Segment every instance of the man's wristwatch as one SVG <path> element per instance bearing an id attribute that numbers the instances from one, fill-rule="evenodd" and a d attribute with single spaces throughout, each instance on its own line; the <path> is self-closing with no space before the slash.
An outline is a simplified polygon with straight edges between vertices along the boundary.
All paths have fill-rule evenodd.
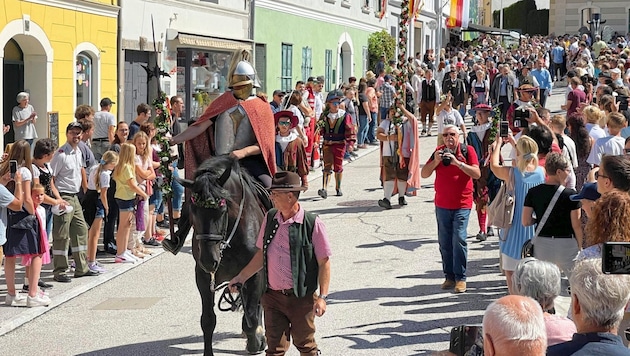
<path id="1" fill-rule="evenodd" d="M 329 295 L 325 295 L 321 294 L 317 297 L 320 299 L 322 299 L 327 302 L 328 296 Z"/>
<path id="2" fill-rule="evenodd" d="M 464 165 L 464 162 L 459 162 L 459 168 L 462 169 Z"/>

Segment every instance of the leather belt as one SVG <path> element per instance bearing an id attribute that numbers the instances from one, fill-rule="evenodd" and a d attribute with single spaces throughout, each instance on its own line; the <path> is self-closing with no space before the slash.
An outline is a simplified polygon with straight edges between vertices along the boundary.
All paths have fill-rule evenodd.
<path id="1" fill-rule="evenodd" d="M 268 289 L 271 291 L 275 292 L 280 293 L 286 296 L 294 296 L 294 292 L 293 289 L 288 289 L 278 290 Z"/>
<path id="2" fill-rule="evenodd" d="M 107 138 L 93 138 L 90 140 L 98 142 L 109 141 L 109 139 Z"/>

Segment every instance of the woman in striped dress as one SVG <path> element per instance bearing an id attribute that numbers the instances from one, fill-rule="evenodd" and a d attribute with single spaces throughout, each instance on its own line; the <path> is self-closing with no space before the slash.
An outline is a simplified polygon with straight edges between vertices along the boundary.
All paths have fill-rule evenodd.
<path id="1" fill-rule="evenodd" d="M 522 247 L 526 241 L 532 238 L 535 232 L 534 226 L 526 227 L 522 225 L 521 218 L 525 197 L 529 189 L 545 182 L 545 173 L 543 168 L 538 166 L 538 148 L 536 142 L 528 136 L 523 136 L 516 142 L 516 160 L 511 168 L 500 165 L 501 140 L 495 140 L 492 146 L 490 168 L 497 178 L 506 181 L 510 179 L 510 169 L 513 181 L 515 203 L 514 210 L 514 217 L 510 228 L 499 230 L 499 244 L 502 260 L 502 267 L 505 272 L 509 294 L 515 294 L 511 283 L 512 275 L 520 260 Z M 510 135 L 509 139 L 514 140 Z"/>

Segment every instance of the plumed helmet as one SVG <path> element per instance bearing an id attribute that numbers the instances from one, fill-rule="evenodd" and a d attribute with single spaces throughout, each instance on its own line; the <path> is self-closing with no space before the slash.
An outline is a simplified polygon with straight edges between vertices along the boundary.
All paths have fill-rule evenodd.
<path id="1" fill-rule="evenodd" d="M 231 89 L 235 86 L 240 86 L 245 85 L 252 84 L 254 88 L 259 88 L 260 84 L 257 78 L 256 72 L 252 65 L 248 62 L 243 60 L 238 62 L 230 79 L 229 88 Z"/>
<path id="2" fill-rule="evenodd" d="M 339 90 L 334 90 L 329 92 L 326 98 L 326 102 L 330 102 L 332 100 L 336 99 L 340 99 L 344 97 L 344 94 Z"/>

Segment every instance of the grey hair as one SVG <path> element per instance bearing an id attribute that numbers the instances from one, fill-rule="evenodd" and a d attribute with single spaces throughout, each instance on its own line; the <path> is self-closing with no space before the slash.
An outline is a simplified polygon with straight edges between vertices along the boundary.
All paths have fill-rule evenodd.
<path id="1" fill-rule="evenodd" d="M 546 350 L 547 346 L 547 336 L 545 323 L 542 309 L 538 303 L 530 298 L 526 297 L 518 297 L 524 299 L 516 303 L 508 303 L 502 302 L 503 298 L 509 298 L 509 295 L 491 303 L 486 309 L 483 318 L 483 327 L 484 333 L 492 336 L 496 340 L 506 340 L 518 344 L 518 348 L 523 351 L 523 354 L 530 354 L 534 351 Z"/>
<path id="2" fill-rule="evenodd" d="M 452 129 L 459 133 L 459 128 L 457 126 L 450 124 L 443 126 L 443 130 L 442 133 L 446 132 L 447 130 Z"/>
<path id="3" fill-rule="evenodd" d="M 512 276 L 512 282 L 517 294 L 530 297 L 539 303 L 543 310 L 550 310 L 554 305 L 555 298 L 560 294 L 561 288 L 561 274 L 559 268 L 554 264 L 546 261 L 542 261 L 529 257 L 521 260 Z"/>
<path id="4" fill-rule="evenodd" d="M 30 94 L 26 92 L 21 92 L 17 94 L 16 101 L 19 103 L 25 99 L 29 99 L 30 98 Z"/>
<path id="5" fill-rule="evenodd" d="M 569 167 L 569 163 L 567 159 L 561 154 L 556 152 L 551 152 L 546 156 L 545 169 L 548 175 L 556 175 L 557 170 L 565 170 Z"/>
<path id="6" fill-rule="evenodd" d="M 630 296 L 630 275 L 607 275 L 602 272 L 602 266 L 601 259 L 586 259 L 576 263 L 570 278 L 571 289 L 572 295 L 578 299 L 585 321 L 593 326 L 600 327 L 604 327 L 610 330 L 616 328 L 623 318 L 625 308 Z"/>

